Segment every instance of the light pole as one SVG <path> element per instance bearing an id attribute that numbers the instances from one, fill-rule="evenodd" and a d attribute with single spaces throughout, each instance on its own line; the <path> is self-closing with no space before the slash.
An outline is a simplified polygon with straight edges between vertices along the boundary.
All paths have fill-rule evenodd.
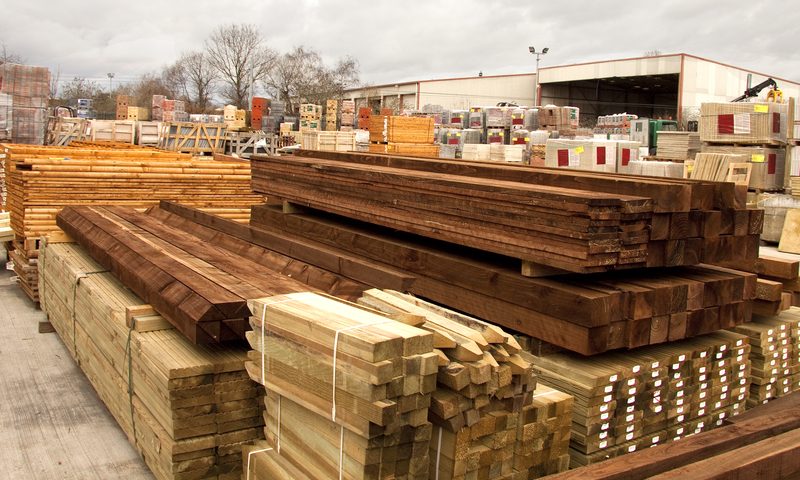
<path id="1" fill-rule="evenodd" d="M 115 75 L 115 73 L 107 73 L 107 77 L 109 78 L 109 93 L 111 93 L 112 89 L 112 81 Z"/>
<path id="2" fill-rule="evenodd" d="M 528 51 L 532 54 L 536 56 L 536 64 L 534 98 L 534 105 L 539 103 L 539 67 L 540 57 L 548 53 L 549 51 L 549 47 L 544 47 L 540 53 L 536 51 L 535 47 L 530 46 Z M 533 106 L 539 106 L 535 105 Z"/>

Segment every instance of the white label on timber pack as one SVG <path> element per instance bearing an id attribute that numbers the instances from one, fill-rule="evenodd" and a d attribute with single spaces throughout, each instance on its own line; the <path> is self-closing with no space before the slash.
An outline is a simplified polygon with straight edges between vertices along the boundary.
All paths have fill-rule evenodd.
<path id="1" fill-rule="evenodd" d="M 604 403 L 608 403 L 612 401 L 613 398 L 612 395 L 606 395 L 603 400 Z"/>
<path id="2" fill-rule="evenodd" d="M 769 365 L 771 366 L 775 366 L 777 364 L 777 360 L 775 359 L 774 359 L 770 361 Z"/>
<path id="3" fill-rule="evenodd" d="M 635 426 L 636 425 L 630 425 L 626 427 L 626 432 L 632 432 L 634 430 Z"/>
<path id="4" fill-rule="evenodd" d="M 677 399 L 676 401 L 676 405 L 683 405 L 684 401 L 683 399 Z"/>
<path id="5" fill-rule="evenodd" d="M 678 363 L 674 363 L 676 364 L 673 364 L 671 368 L 674 370 L 678 370 L 680 368 L 680 364 Z"/>
<path id="6" fill-rule="evenodd" d="M 610 405 L 605 404 L 600 406 L 600 412 L 606 412 L 608 410 L 609 406 Z"/>
<path id="7" fill-rule="evenodd" d="M 626 416 L 626 422 L 632 422 L 634 420 L 635 416 L 632 414 L 630 414 Z"/>
<path id="8" fill-rule="evenodd" d="M 663 407 L 659 405 L 660 406 L 656 406 L 654 410 L 656 414 L 657 413 L 660 413 L 663 409 Z"/>
<path id="9" fill-rule="evenodd" d="M 627 433 L 625 437 L 626 441 L 628 441 L 632 440 L 633 436 L 633 433 Z"/>
<path id="10" fill-rule="evenodd" d="M 629 397 L 627 401 L 627 402 L 629 405 L 635 403 L 635 397 Z"/>
<path id="11" fill-rule="evenodd" d="M 706 367 L 700 367 L 698 371 L 700 372 L 698 373 L 704 374 L 706 371 Z"/>
<path id="12" fill-rule="evenodd" d="M 677 429 L 676 433 L 679 435 L 680 435 L 684 432 L 684 428 L 682 427 L 681 427 Z"/>
<path id="13" fill-rule="evenodd" d="M 680 388 L 684 386 L 684 380 L 681 380 L 677 382 L 676 385 L 677 388 Z"/>
<path id="14" fill-rule="evenodd" d="M 603 440 L 603 439 L 607 438 L 608 434 L 608 432 L 603 432 L 599 434 L 599 439 Z"/>
<path id="15" fill-rule="evenodd" d="M 746 383 L 746 379 L 742 378 L 741 378 L 739 383 L 741 384 L 739 385 L 745 385 Z"/>
<path id="16" fill-rule="evenodd" d="M 626 413 L 631 413 L 635 411 L 635 406 L 631 405 L 631 406 L 626 407 Z"/>
<path id="17" fill-rule="evenodd" d="M 699 407 L 704 408 L 706 407 L 707 403 L 705 401 L 701 401 L 700 403 L 699 401 Z"/>
<path id="18" fill-rule="evenodd" d="M 722 368 L 724 369 L 720 369 L 719 374 L 722 378 L 723 377 L 726 375 L 726 369 Z"/>
<path id="19" fill-rule="evenodd" d="M 656 387 L 660 387 L 662 383 L 662 380 L 658 380 L 654 382 L 654 386 Z"/>
<path id="20" fill-rule="evenodd" d="M 704 398 L 706 397 L 707 393 L 708 392 L 702 391 L 704 392 L 700 392 L 699 398 L 703 399 Z"/>
<path id="21" fill-rule="evenodd" d="M 716 402 L 715 405 L 715 409 L 717 409 L 721 408 L 721 402 Z"/>
<path id="22" fill-rule="evenodd" d="M 702 383 L 700 387 L 701 390 L 703 390 L 707 389 L 708 384 L 706 383 Z"/>
<path id="23" fill-rule="evenodd" d="M 654 396 L 653 398 L 653 402 L 654 404 L 658 404 L 661 403 L 660 392 L 659 393 L 659 394 Z"/>
<path id="24" fill-rule="evenodd" d="M 736 360 L 737 362 L 741 362 L 743 361 L 743 357 L 744 356 L 741 355 L 737 356 Z"/>
<path id="25" fill-rule="evenodd" d="M 680 373 L 676 373 L 673 375 L 673 379 L 677 380 L 678 379 L 681 377 Z"/>
<path id="26" fill-rule="evenodd" d="M 638 365 L 635 365 L 632 369 L 633 373 L 638 373 L 641 369 L 642 368 Z"/>
<path id="27" fill-rule="evenodd" d="M 651 374 L 652 379 L 653 378 L 657 378 L 659 375 L 659 373 L 655 371 L 654 370 Z"/>
<path id="28" fill-rule="evenodd" d="M 750 116 L 747 112 L 742 114 L 734 114 L 734 134 L 750 134 Z"/>
<path id="29" fill-rule="evenodd" d="M 651 364 L 651 369 L 655 369 L 659 367 L 660 363 L 661 362 L 656 361 Z"/>
<path id="30" fill-rule="evenodd" d="M 725 345 L 721 345 L 719 348 L 720 352 L 724 352 L 726 350 L 727 346 Z"/>
<path id="31" fill-rule="evenodd" d="M 767 337 L 767 343 L 773 343 L 774 341 L 774 337 L 770 335 L 772 335 L 772 331 L 769 332 L 770 336 Z"/>
<path id="32" fill-rule="evenodd" d="M 746 368 L 746 364 L 741 364 L 743 365 L 740 365 L 739 369 L 740 371 L 744 371 Z"/>
<path id="33" fill-rule="evenodd" d="M 600 441 L 599 448 L 602 449 L 603 449 L 607 447 L 608 443 L 607 441 L 602 441 L 601 443 Z"/>
<path id="34" fill-rule="evenodd" d="M 704 416 L 705 410 L 706 409 L 699 409 L 698 411 L 698 415 L 702 416 L 703 414 Z"/>
<path id="35" fill-rule="evenodd" d="M 631 453 L 635 451 L 636 449 L 636 445 L 632 445 L 628 447 L 628 452 Z"/>
<path id="36" fill-rule="evenodd" d="M 601 415 L 601 420 L 605 420 L 609 418 L 609 414 L 608 413 L 604 413 L 602 414 Z"/>
<path id="37" fill-rule="evenodd" d="M 616 374 L 611 376 L 610 375 L 609 380 L 610 382 L 614 382 L 617 381 L 618 377 Z"/>
<path id="38" fill-rule="evenodd" d="M 628 391 L 628 395 L 635 395 L 636 393 L 636 388 L 630 388 Z"/>
<path id="39" fill-rule="evenodd" d="M 701 352 L 700 353 L 700 358 L 705 358 L 707 356 L 707 352 L 705 351 Z"/>
<path id="40" fill-rule="evenodd" d="M 681 406 L 676 409 L 677 413 L 681 414 L 684 413 L 685 408 L 682 406 Z"/>
<path id="41" fill-rule="evenodd" d="M 613 386 L 609 385 L 604 388 L 604 393 L 611 393 L 613 390 Z"/>
<path id="42" fill-rule="evenodd" d="M 723 393 L 721 394 L 720 395 L 720 400 L 725 400 L 728 396 L 728 394 L 727 393 Z"/>
<path id="43" fill-rule="evenodd" d="M 721 360 L 718 362 L 718 366 L 720 367 L 723 367 L 725 364 L 725 360 Z"/>
<path id="44" fill-rule="evenodd" d="M 636 379 L 632 379 L 634 378 L 630 379 L 629 378 L 628 383 L 627 381 L 628 386 L 632 386 L 636 384 Z"/>
<path id="45" fill-rule="evenodd" d="M 578 152 L 576 148 L 576 150 L 569 149 L 571 150 L 568 150 L 568 165 L 571 167 L 576 167 L 580 166 L 580 153 L 582 152 Z"/>
<path id="46" fill-rule="evenodd" d="M 728 391 L 728 387 L 727 385 L 723 385 L 721 390 L 722 392 L 726 392 Z"/>
<path id="47" fill-rule="evenodd" d="M 721 383 L 725 383 L 727 380 L 727 376 L 722 376 L 721 375 L 720 380 Z"/>
<path id="48" fill-rule="evenodd" d="M 660 436 L 656 436 L 652 439 L 652 443 L 655 444 L 657 444 L 659 442 L 660 438 Z"/>
<path id="49" fill-rule="evenodd" d="M 679 398 L 683 397 L 684 393 L 684 392 L 685 391 L 682 390 L 678 391 L 676 396 Z"/>
<path id="50" fill-rule="evenodd" d="M 684 415 L 682 414 L 677 416 L 678 421 L 677 419 L 678 422 L 683 422 L 684 418 Z"/>
<path id="51" fill-rule="evenodd" d="M 607 430 L 610 426 L 610 424 L 608 423 L 603 423 L 601 426 L 601 430 Z"/>

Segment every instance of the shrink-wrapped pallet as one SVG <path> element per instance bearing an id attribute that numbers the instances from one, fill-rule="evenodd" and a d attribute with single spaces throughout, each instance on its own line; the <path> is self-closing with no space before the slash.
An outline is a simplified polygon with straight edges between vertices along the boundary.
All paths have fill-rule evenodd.
<path id="1" fill-rule="evenodd" d="M 740 155 L 744 155 L 752 165 L 749 188 L 753 189 L 769 191 L 784 189 L 784 177 L 786 165 L 786 149 L 757 146 L 738 146 L 716 145 L 708 145 L 702 148 L 704 153 L 718 153 Z"/>
<path id="2" fill-rule="evenodd" d="M 616 171 L 619 173 L 630 173 L 625 170 L 627 170 L 631 161 L 635 161 L 639 159 L 639 150 L 641 145 L 640 142 L 628 141 L 617 141 L 617 152 Z"/>
<path id="3" fill-rule="evenodd" d="M 44 141 L 48 114 L 48 104 L 50 81 L 50 74 L 48 68 L 22 65 L 10 63 L 0 64 L 0 93 L 11 96 L 10 105 L 11 115 L 7 117 L 6 122 L 11 124 L 10 137 L 14 143 L 37 144 L 42 145 Z M 0 138 L 4 134 L 0 132 Z"/>
<path id="4" fill-rule="evenodd" d="M 514 145 L 492 144 L 490 146 L 490 161 L 514 163 L 520 163 L 524 162 L 525 158 L 526 145 Z"/>
<path id="5" fill-rule="evenodd" d="M 538 121 L 540 127 L 545 127 L 560 131 L 565 130 L 576 130 L 579 125 L 579 109 L 576 107 L 560 107 L 550 105 L 542 107 L 538 110 Z"/>
<path id="6" fill-rule="evenodd" d="M 488 144 L 506 144 L 506 136 L 505 129 L 501 128 L 487 128 L 487 138 L 486 140 Z"/>
<path id="7" fill-rule="evenodd" d="M 482 138 L 483 134 L 482 130 L 476 129 L 464 129 L 462 132 L 462 144 L 473 144 L 482 143 Z"/>
<path id="8" fill-rule="evenodd" d="M 524 128 L 531 131 L 538 130 L 539 128 L 538 113 L 538 109 L 533 108 L 525 110 Z"/>
<path id="9" fill-rule="evenodd" d="M 779 103 L 705 103 L 701 105 L 701 112 L 699 130 L 701 141 L 720 143 L 756 144 L 785 144 L 787 139 L 788 123 L 788 105 Z"/>
<path id="10" fill-rule="evenodd" d="M 463 128 L 468 127 L 469 115 L 469 111 L 465 110 L 454 110 L 450 112 L 450 118 L 448 123 L 454 127 Z"/>
<path id="11" fill-rule="evenodd" d="M 612 141 L 549 139 L 546 144 L 545 166 L 549 167 L 566 168 L 610 172 L 616 172 L 616 143 Z"/>
<path id="12" fill-rule="evenodd" d="M 486 161 L 490 161 L 490 145 L 486 144 L 464 144 L 462 152 L 462 159 L 465 160 Z"/>
<path id="13" fill-rule="evenodd" d="M 474 129 L 483 129 L 486 123 L 485 120 L 485 115 L 480 107 L 475 107 L 470 110 L 469 117 L 468 127 Z"/>

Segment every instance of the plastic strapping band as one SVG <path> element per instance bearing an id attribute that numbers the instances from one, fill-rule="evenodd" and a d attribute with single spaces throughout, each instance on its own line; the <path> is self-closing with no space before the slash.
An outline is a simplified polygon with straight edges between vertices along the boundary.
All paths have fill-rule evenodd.
<path id="1" fill-rule="evenodd" d="M 440 457 L 442 438 L 442 427 L 439 427 L 439 431 L 438 436 L 436 452 L 435 472 L 435 480 L 439 480 L 439 475 Z"/>
<path id="2" fill-rule="evenodd" d="M 336 422 L 336 371 L 339 339 L 340 333 L 367 327 L 390 323 L 394 323 L 396 321 L 389 319 L 382 319 L 376 322 L 353 325 L 340 329 L 335 332 L 333 347 L 332 378 L 332 398 L 331 417 L 332 421 Z"/>
<path id="3" fill-rule="evenodd" d="M 278 396 L 277 420 L 277 430 L 276 449 L 277 453 L 280 453 L 281 442 L 281 414 L 282 396 Z"/>
<path id="4" fill-rule="evenodd" d="M 343 464 L 344 456 L 343 451 L 344 431 L 344 427 L 340 425 L 340 440 L 339 463 L 339 480 L 343 480 Z"/>
<path id="5" fill-rule="evenodd" d="M 274 449 L 270 447 L 268 448 L 261 449 L 257 450 L 254 450 L 248 453 L 247 461 L 246 470 L 245 480 L 249 480 L 250 478 L 250 473 L 251 457 L 253 454 L 272 450 Z"/>

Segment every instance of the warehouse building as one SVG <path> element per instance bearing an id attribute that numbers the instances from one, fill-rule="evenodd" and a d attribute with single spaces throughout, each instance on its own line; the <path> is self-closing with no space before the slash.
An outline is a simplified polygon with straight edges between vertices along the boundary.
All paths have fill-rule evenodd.
<path id="1" fill-rule="evenodd" d="M 534 101 L 536 75 L 532 73 L 481 76 L 417 81 L 380 85 L 348 90 L 344 96 L 356 101 L 357 106 L 369 105 L 375 108 L 393 108 L 398 111 L 421 109 L 431 105 L 440 105 L 446 109 L 463 109 L 477 105 L 494 105 L 500 102 L 512 102 L 519 105 L 548 104 L 578 106 L 584 123 L 591 125 L 597 116 L 624 112 L 649 117 L 674 118 L 684 122 L 697 119 L 701 103 L 730 101 L 740 95 L 749 85 L 755 85 L 770 77 L 774 78 L 786 97 L 800 97 L 800 83 L 684 53 L 592 62 L 540 68 L 539 102 Z"/>

